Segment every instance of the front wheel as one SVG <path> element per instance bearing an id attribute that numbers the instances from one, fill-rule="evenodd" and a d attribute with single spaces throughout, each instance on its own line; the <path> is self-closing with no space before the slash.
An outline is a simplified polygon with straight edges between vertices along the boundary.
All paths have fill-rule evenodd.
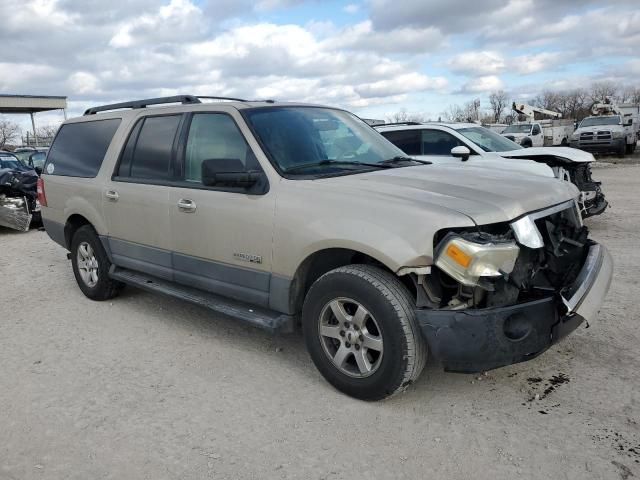
<path id="1" fill-rule="evenodd" d="M 365 400 L 379 400 L 402 391 L 418 378 L 426 362 L 427 354 L 426 344 L 419 330 L 415 316 L 415 303 L 408 291 L 396 276 L 379 268 L 366 265 L 350 265 L 333 270 L 324 275 L 313 284 L 305 299 L 302 317 L 304 337 L 312 360 L 325 379 L 339 390 L 353 397 Z"/>

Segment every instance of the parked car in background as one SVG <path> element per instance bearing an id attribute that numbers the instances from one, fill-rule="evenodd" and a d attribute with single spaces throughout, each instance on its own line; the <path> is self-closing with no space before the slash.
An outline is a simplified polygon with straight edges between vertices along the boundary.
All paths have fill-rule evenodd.
<path id="1" fill-rule="evenodd" d="M 44 165 L 48 148 L 41 148 L 37 149 L 33 148 L 20 148 L 13 152 L 16 157 L 25 165 L 34 169 L 40 174 Z"/>
<path id="2" fill-rule="evenodd" d="M 509 168 L 504 166 L 504 161 L 514 169 L 520 162 L 527 161 L 527 165 L 532 161 L 550 167 L 555 177 L 575 184 L 582 191 L 579 200 L 582 217 L 587 217 L 600 214 L 609 206 L 601 189 L 601 183 L 592 179 L 590 164 L 596 160 L 591 153 L 567 147 L 539 147 L 525 148 L 506 138 L 481 126 L 471 123 L 410 123 L 380 125 L 374 126 L 380 133 L 409 155 L 442 163 L 458 163 L 462 160 L 470 164 L 484 165 L 490 168 Z"/>
<path id="3" fill-rule="evenodd" d="M 634 104 L 618 104 L 610 103 L 598 103 L 593 105 L 591 111 L 592 115 L 583 119 L 571 137 L 570 142 L 572 147 L 596 153 L 617 153 L 620 157 L 634 152 L 639 139 L 640 117 L 640 105 Z"/>
<path id="4" fill-rule="evenodd" d="M 38 176 L 34 169 L 26 166 L 13 154 L 6 152 L 0 152 L 0 225 L 18 230 L 27 231 L 31 225 L 40 224 L 41 220 L 40 204 L 37 199 L 37 193 L 36 184 Z"/>
<path id="5" fill-rule="evenodd" d="M 417 379 L 427 360 L 427 351 L 448 370 L 474 372 L 532 359 L 586 321 L 593 322 L 613 275 L 611 257 L 605 248 L 590 239 L 575 204 L 579 193 L 572 183 L 480 167 L 463 168 L 410 158 L 356 116 L 341 109 L 295 103 L 239 101 L 204 103 L 192 95 L 120 103 L 89 109 L 83 117 L 64 121 L 51 148 L 38 187 L 48 236 L 71 252 L 72 268 L 80 289 L 90 300 L 112 299 L 124 283 L 186 300 L 272 331 L 291 328 L 300 318 L 307 348 L 320 373 L 339 390 L 360 399 L 377 400 L 400 392 Z M 183 105 L 151 108 L 143 107 L 178 102 Z"/>

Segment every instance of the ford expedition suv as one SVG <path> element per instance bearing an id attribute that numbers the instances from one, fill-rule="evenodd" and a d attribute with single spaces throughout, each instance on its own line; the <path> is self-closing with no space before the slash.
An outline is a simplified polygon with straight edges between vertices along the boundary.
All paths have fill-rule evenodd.
<path id="1" fill-rule="evenodd" d="M 533 359 L 586 321 L 593 322 L 608 289 L 612 273 L 612 259 L 605 248 L 590 239 L 576 205 L 579 192 L 572 184 L 552 178 L 477 167 L 461 168 L 410 158 L 359 118 L 346 111 L 322 106 L 268 101 L 209 101 L 188 95 L 95 107 L 62 125 L 50 149 L 38 189 L 46 230 L 52 239 L 70 251 L 73 271 L 80 289 L 91 300 L 114 298 L 125 284 L 176 297 L 272 331 L 288 331 L 300 320 L 308 352 L 322 375 L 339 390 L 360 399 L 378 400 L 403 390 L 418 377 L 428 357 L 450 371 L 476 372 Z"/>

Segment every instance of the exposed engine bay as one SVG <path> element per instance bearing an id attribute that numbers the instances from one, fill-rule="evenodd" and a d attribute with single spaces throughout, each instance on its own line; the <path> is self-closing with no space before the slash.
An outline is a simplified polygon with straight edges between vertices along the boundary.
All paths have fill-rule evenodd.
<path id="1" fill-rule="evenodd" d="M 436 252 L 441 252 L 453 237 L 479 245 L 485 244 L 492 247 L 517 244 L 518 251 L 507 271 L 501 271 L 477 278 L 475 285 L 464 284 L 442 268 L 433 267 L 430 274 L 418 279 L 418 306 L 439 309 L 469 309 L 509 306 L 547 297 L 560 295 L 574 283 L 586 259 L 591 242 L 588 238 L 588 230 L 583 224 L 575 207 L 559 211 L 535 220 L 535 224 L 544 244 L 539 248 L 531 248 L 517 242 L 516 236 L 510 224 L 500 224 L 480 227 L 474 230 L 463 230 L 445 232 L 436 239 Z"/>
<path id="2" fill-rule="evenodd" d="M 28 231 L 35 215 L 35 220 L 39 220 L 40 210 L 37 198 L 37 184 L 38 176 L 36 172 L 32 170 L 26 170 L 8 169 L 0 169 L 0 225 L 6 227 L 22 231 Z"/>

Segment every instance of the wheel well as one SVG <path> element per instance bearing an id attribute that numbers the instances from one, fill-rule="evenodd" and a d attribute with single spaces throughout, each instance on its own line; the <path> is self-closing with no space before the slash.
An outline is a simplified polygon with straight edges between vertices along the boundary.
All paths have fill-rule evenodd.
<path id="1" fill-rule="evenodd" d="M 351 249 L 333 248 L 319 251 L 314 253 L 305 259 L 298 268 L 294 277 L 291 287 L 290 301 L 293 312 L 297 313 L 301 311 L 304 300 L 308 291 L 315 281 L 326 273 L 336 268 L 353 264 L 363 264 L 376 266 L 392 273 L 394 273 L 382 263 L 369 255 Z M 415 285 L 408 274 L 398 278 L 407 287 L 411 294 L 415 296 L 416 290 Z"/>
<path id="2" fill-rule="evenodd" d="M 75 214 L 70 216 L 65 225 L 64 229 L 65 243 L 68 249 L 70 249 L 73 236 L 77 230 L 81 227 L 85 225 L 92 225 L 83 215 Z"/>

